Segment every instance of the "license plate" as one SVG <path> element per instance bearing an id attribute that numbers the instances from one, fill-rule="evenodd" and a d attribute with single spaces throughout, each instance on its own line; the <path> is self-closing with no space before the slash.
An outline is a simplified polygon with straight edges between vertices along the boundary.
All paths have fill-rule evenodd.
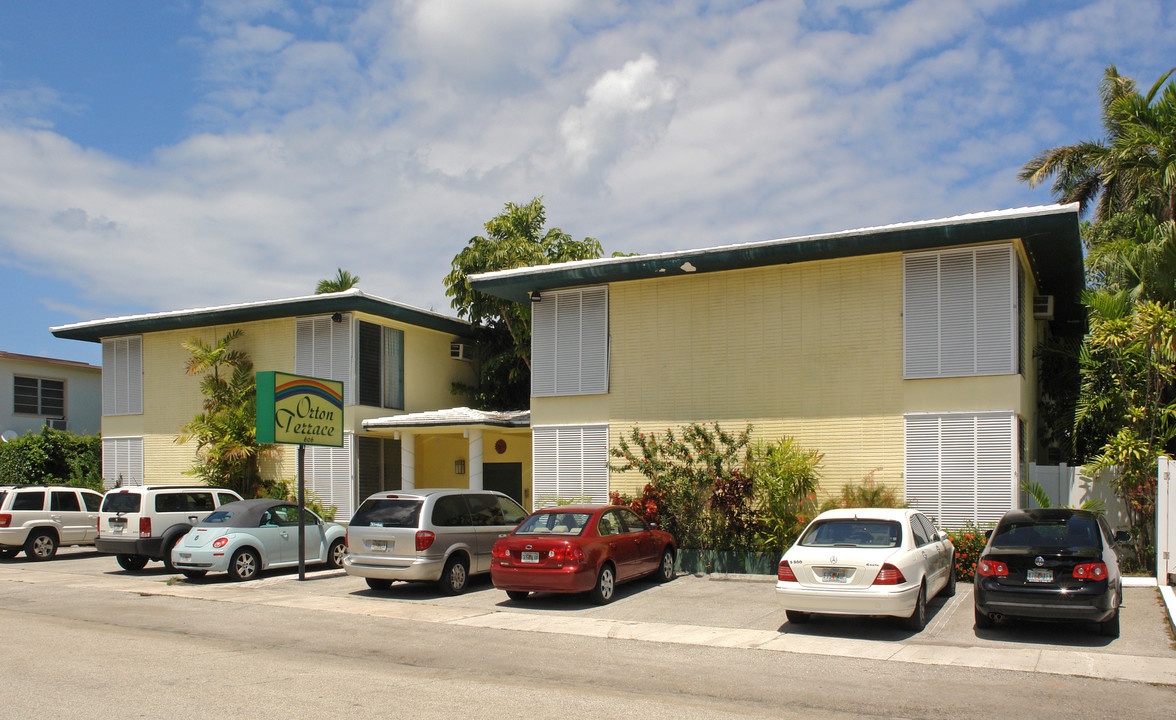
<path id="1" fill-rule="evenodd" d="M 523 551 L 521 554 L 521 562 L 526 563 L 538 563 L 540 560 L 540 553 L 536 551 Z"/>
<path id="2" fill-rule="evenodd" d="M 180 559 L 185 560 L 190 560 L 192 556 L 191 553 L 178 553 Z"/>
<path id="3" fill-rule="evenodd" d="M 1027 582 L 1048 583 L 1053 581 L 1053 575 L 1052 570 L 1042 569 L 1027 569 Z"/>
<path id="4" fill-rule="evenodd" d="M 371 543 L 371 549 L 374 551 L 387 551 L 387 541 L 383 540 L 372 540 Z"/>
<path id="5" fill-rule="evenodd" d="M 847 570 L 843 568 L 823 568 L 822 575 L 824 582 L 843 583 L 847 582 Z"/>

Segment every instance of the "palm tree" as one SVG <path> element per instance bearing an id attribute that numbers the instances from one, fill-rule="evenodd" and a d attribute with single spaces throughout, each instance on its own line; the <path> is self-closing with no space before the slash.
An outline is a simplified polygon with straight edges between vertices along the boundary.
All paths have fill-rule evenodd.
<path id="1" fill-rule="evenodd" d="M 1156 81 L 1146 96 L 1139 95 L 1134 80 L 1120 75 L 1114 65 L 1109 65 L 1099 86 L 1105 138 L 1043 150 L 1023 166 L 1018 178 L 1033 187 L 1053 178 L 1052 193 L 1062 203 L 1079 202 L 1084 213 L 1095 202 L 1097 221 L 1105 221 L 1117 213 L 1129 211 L 1137 197 L 1147 198 L 1153 215 L 1159 220 L 1172 219 L 1176 200 L 1176 83 L 1170 83 L 1160 95 L 1160 89 L 1176 69 L 1170 70 Z"/>
<path id="2" fill-rule="evenodd" d="M 315 294 L 322 294 L 346 291 L 357 285 L 360 280 L 359 276 L 354 276 L 349 272 L 339 268 L 337 271 L 337 275 L 333 278 L 321 280 L 318 284 L 316 288 Z"/>

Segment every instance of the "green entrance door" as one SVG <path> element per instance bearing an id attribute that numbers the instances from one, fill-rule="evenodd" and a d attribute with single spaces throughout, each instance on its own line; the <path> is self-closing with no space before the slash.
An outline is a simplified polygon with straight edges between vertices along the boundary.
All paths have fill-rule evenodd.
<path id="1" fill-rule="evenodd" d="M 509 496 L 522 505 L 522 476 L 521 463 L 483 463 L 483 489 L 501 492 Z"/>

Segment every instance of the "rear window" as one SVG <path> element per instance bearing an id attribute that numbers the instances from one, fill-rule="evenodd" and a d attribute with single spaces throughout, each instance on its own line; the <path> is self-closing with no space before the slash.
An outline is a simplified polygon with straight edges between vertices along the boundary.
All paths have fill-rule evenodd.
<path id="1" fill-rule="evenodd" d="M 117 513 L 138 513 L 140 510 L 142 497 L 139 493 L 117 492 L 113 492 L 105 495 L 102 507 L 102 512 Z"/>
<path id="2" fill-rule="evenodd" d="M 1043 518 L 1001 523 L 993 534 L 992 541 L 993 548 L 1009 549 L 1014 548 L 1099 548 L 1097 521 L 1090 518 L 1078 516 L 1072 516 L 1068 518 Z"/>
<path id="3" fill-rule="evenodd" d="M 898 547 L 901 541 L 902 526 L 900 522 L 888 520 L 864 520 L 847 518 L 825 520 L 813 524 L 806 532 L 799 542 L 800 547 L 840 547 L 891 548 Z"/>
<path id="4" fill-rule="evenodd" d="M 223 511 L 219 510 L 212 513 L 207 517 L 204 520 L 202 524 L 226 524 L 233 518 L 234 514 L 232 511 Z"/>
<path id="5" fill-rule="evenodd" d="M 357 511 L 352 517 L 349 526 L 354 527 L 361 527 L 368 526 L 375 527 L 416 528 L 419 524 L 419 518 L 423 501 L 418 499 L 369 498 L 362 503 Z"/>
<path id="6" fill-rule="evenodd" d="M 583 531 L 591 517 L 591 513 L 573 512 L 539 512 L 526 519 L 516 530 L 514 534 L 519 535 L 553 534 L 558 535 L 580 535 Z"/>
<path id="7" fill-rule="evenodd" d="M 0 507 L 4 506 L 3 505 L 4 500 L 7 494 L 7 491 L 0 491 Z"/>

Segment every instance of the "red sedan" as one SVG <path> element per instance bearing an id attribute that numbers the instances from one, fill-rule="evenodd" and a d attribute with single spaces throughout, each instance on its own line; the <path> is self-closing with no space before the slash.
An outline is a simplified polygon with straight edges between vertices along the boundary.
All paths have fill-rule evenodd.
<path id="1" fill-rule="evenodd" d="M 603 604 L 611 602 L 617 584 L 650 575 L 662 583 L 674 578 L 675 543 L 672 535 L 650 526 L 629 508 L 609 505 L 570 505 L 543 509 L 530 516 L 509 535 L 497 541 L 492 550 L 491 576 L 495 587 L 506 591 L 511 600 L 522 600 L 531 592 L 574 593 L 589 592 L 596 603 Z"/>

